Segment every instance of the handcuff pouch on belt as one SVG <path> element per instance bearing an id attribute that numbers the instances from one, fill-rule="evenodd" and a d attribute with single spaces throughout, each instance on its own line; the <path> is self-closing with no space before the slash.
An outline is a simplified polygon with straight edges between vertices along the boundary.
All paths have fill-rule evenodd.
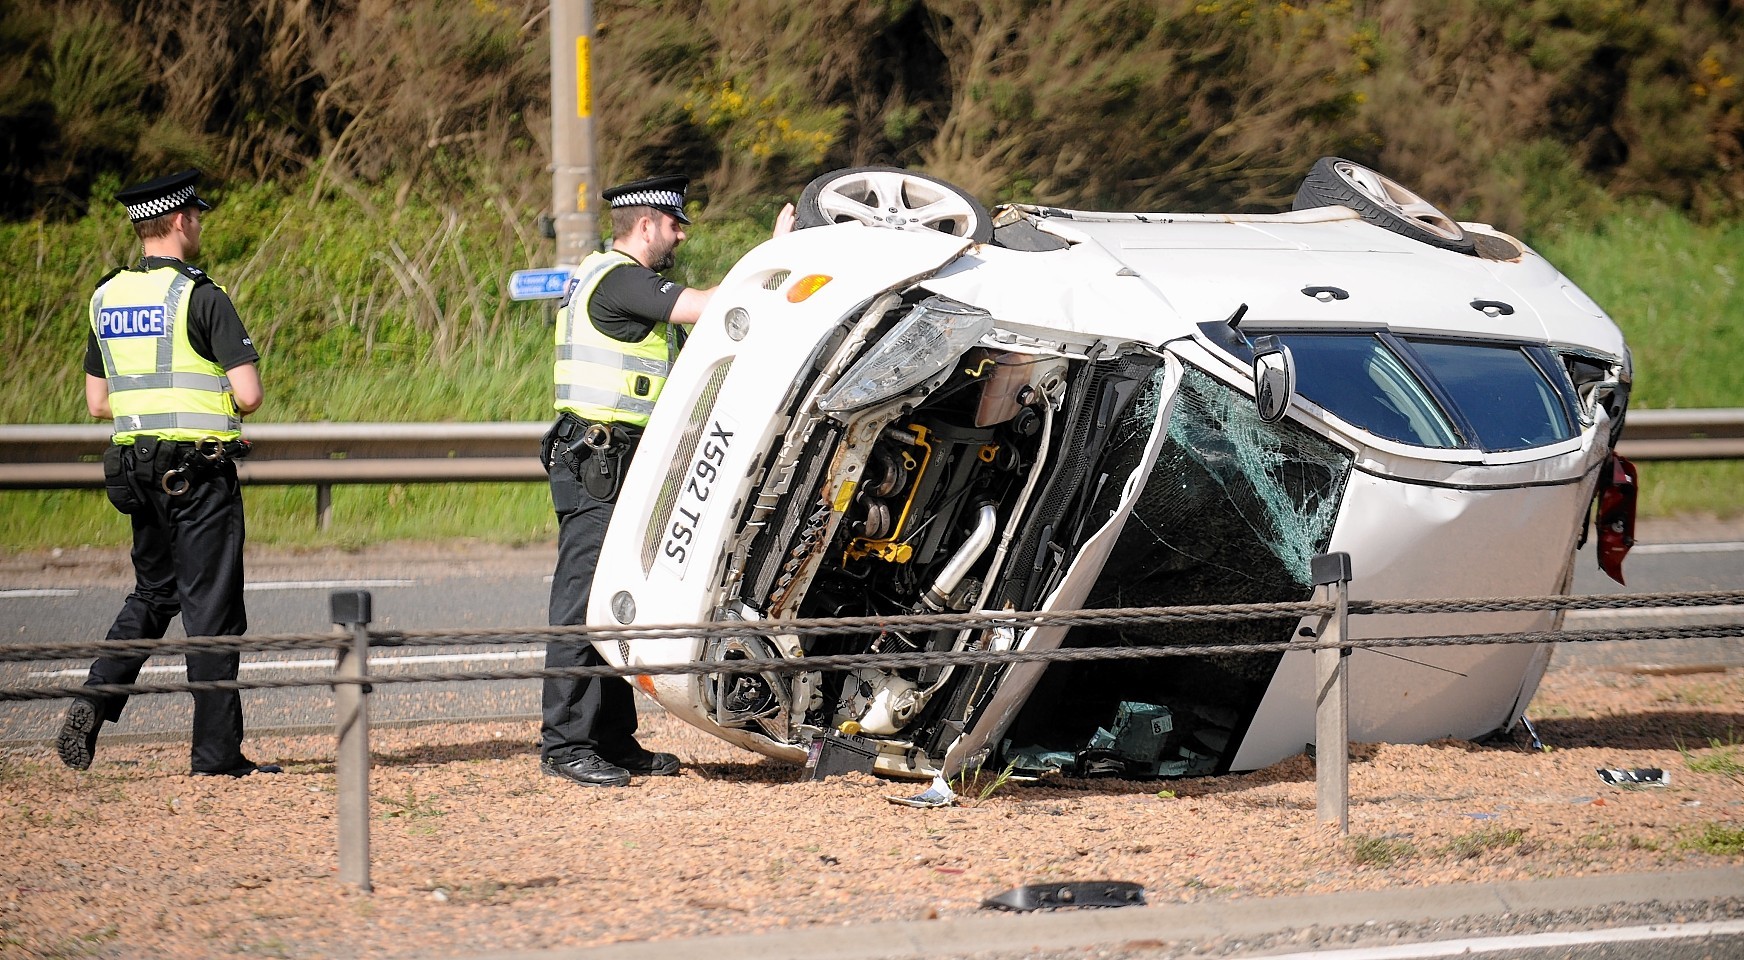
<path id="1" fill-rule="evenodd" d="M 548 468 L 554 462 L 560 462 L 569 468 L 588 495 L 599 502 L 614 502 L 621 489 L 623 476 L 639 436 L 622 426 L 600 422 L 586 422 L 577 418 L 563 417 L 548 436 L 544 459 Z"/>
<path id="2" fill-rule="evenodd" d="M 112 505 L 122 514 L 130 514 L 136 511 L 143 503 L 136 481 L 129 471 L 125 457 L 130 448 L 124 445 L 112 443 L 104 453 L 102 459 L 104 474 L 105 492 Z"/>

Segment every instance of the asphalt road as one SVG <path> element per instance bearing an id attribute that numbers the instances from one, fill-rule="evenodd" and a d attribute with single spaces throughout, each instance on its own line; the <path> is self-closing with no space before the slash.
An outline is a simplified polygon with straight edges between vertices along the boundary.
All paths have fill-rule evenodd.
<path id="1" fill-rule="evenodd" d="M 251 578 L 246 595 L 252 632 L 261 634 L 331 632 L 329 597 L 334 590 L 368 590 L 373 597 L 374 626 L 381 629 L 536 628 L 544 623 L 549 576 L 522 562 L 510 573 L 446 572 L 442 565 L 425 565 L 413 576 L 339 580 L 317 568 L 278 580 Z M 1587 548 L 1577 560 L 1577 594 L 1638 593 L 1744 588 L 1744 541 L 1640 544 L 1630 556 L 1626 588 L 1601 575 Z M 121 601 L 121 588 L 60 587 L 47 574 L 35 582 L 0 582 L 0 643 L 101 638 Z M 522 680 L 379 685 L 371 699 L 372 723 L 381 724 L 436 719 L 538 716 L 538 682 Z M 1649 662 L 1671 665 L 1718 663 L 1744 665 L 1744 643 L 1732 641 L 1656 641 L 1652 646 L 1586 643 L 1565 645 L 1557 651 L 1551 668 Z M 542 666 L 542 645 L 385 649 L 372 654 L 371 671 L 491 671 Z M 250 732 L 328 729 L 332 721 L 331 694 L 324 687 L 244 692 Z M 105 737 L 185 736 L 192 706 L 185 695 L 135 697 L 120 724 L 105 731 Z M 41 742 L 54 735 L 62 701 L 0 702 L 0 743 Z M 1714 612 L 1596 611 L 1571 612 L 1567 626 L 1623 626 L 1744 619 L 1744 609 Z M 243 678 L 280 678 L 330 670 L 330 654 L 311 652 L 245 655 Z M 82 683 L 86 662 L 0 664 L 0 686 Z M 185 678 L 179 657 L 150 662 L 141 680 L 171 682 Z"/>
<path id="2" fill-rule="evenodd" d="M 1497 960 L 1737 960 L 1744 950 L 1744 869 L 1622 875 L 1420 888 L 1013 915 L 996 913 L 942 920 L 865 924 L 852 929 L 814 928 L 692 941 L 642 941 L 579 949 L 503 952 L 472 956 L 468 960 L 661 960 L 668 957 L 708 956 L 713 960 L 904 960 L 908 958 L 959 958 L 963 960 L 1233 960 L 1394 960 L 1483 956 Z"/>

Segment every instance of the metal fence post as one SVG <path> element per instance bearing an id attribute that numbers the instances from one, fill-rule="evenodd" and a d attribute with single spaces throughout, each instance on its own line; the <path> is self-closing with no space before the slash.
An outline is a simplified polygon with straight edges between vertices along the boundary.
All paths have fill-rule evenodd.
<path id="1" fill-rule="evenodd" d="M 316 483 L 316 517 L 318 530 L 325 531 L 329 529 L 331 524 L 332 500 L 332 483 Z"/>
<path id="2" fill-rule="evenodd" d="M 339 880 L 370 892 L 369 803 L 370 748 L 368 738 L 368 687 L 357 683 L 339 683 L 334 690 L 337 735 L 338 829 Z M 368 645 L 372 598 L 368 591 L 335 591 L 330 594 L 331 620 L 350 634 L 338 649 L 337 674 L 342 677 L 361 677 L 367 673 Z"/>
<path id="3" fill-rule="evenodd" d="M 1348 803 L 1349 756 L 1348 677 L 1349 648 L 1323 647 L 1315 652 L 1316 694 L 1316 763 L 1317 809 L 1319 820 L 1324 823 L 1337 822 L 1341 835 L 1349 832 Z M 1323 620 L 1318 643 L 1323 645 L 1343 642 L 1348 636 L 1348 590 L 1351 577 L 1351 562 L 1348 553 L 1340 552 L 1315 556 L 1310 563 L 1315 588 L 1328 587 L 1336 608 L 1332 617 Z"/>

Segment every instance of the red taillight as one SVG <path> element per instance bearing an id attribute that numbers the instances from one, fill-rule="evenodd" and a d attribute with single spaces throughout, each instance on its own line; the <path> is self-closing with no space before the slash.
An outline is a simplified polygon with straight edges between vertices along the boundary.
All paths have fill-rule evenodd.
<path id="1" fill-rule="evenodd" d="M 1603 571 L 1618 583 L 1624 583 L 1623 563 L 1634 542 L 1638 478 L 1637 470 L 1630 461 L 1613 453 L 1602 469 L 1596 497 L 1598 538 L 1596 546 L 1598 563 Z"/>

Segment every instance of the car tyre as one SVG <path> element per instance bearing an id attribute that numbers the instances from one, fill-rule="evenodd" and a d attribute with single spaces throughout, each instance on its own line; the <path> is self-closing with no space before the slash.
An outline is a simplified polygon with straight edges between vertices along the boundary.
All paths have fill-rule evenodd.
<path id="1" fill-rule="evenodd" d="M 1324 157 L 1316 162 L 1298 189 L 1293 204 L 1295 210 L 1334 205 L 1345 206 L 1357 212 L 1362 218 L 1383 228 L 1439 248 L 1470 255 L 1476 252 L 1475 241 L 1453 218 L 1396 181 L 1362 165 L 1337 157 Z"/>
<path id="2" fill-rule="evenodd" d="M 853 222 L 880 227 L 918 231 L 936 231 L 982 243 L 992 240 L 993 224 L 987 208 L 961 188 L 940 179 L 903 168 L 878 166 L 843 168 L 815 178 L 803 190 L 796 205 L 795 229 Z"/>

